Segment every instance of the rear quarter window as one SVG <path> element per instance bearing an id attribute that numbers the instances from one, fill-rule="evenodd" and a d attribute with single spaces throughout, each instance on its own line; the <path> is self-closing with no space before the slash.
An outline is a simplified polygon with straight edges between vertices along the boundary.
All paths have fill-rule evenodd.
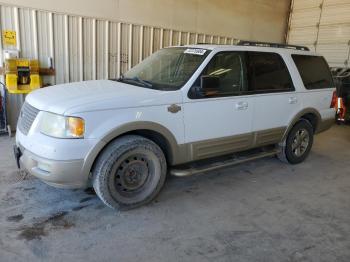
<path id="1" fill-rule="evenodd" d="M 295 55 L 294 55 L 292 57 L 301 77 L 303 82 L 306 89 L 318 89 L 331 88 L 334 86 L 332 76 L 328 65 L 324 58 L 320 56 Z"/>

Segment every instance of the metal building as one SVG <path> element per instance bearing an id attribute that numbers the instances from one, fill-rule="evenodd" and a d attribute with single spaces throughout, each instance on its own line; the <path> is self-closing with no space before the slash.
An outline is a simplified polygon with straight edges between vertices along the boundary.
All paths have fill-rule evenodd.
<path id="1" fill-rule="evenodd" d="M 295 44 L 306 45 L 312 50 L 316 51 L 324 55 L 331 67 L 349 67 L 350 45 L 350 0 L 294 0 L 292 3 L 290 17 L 288 37 L 288 43 Z"/>
<path id="2" fill-rule="evenodd" d="M 49 58 L 51 58 L 56 72 L 55 76 L 44 77 L 44 83 L 51 85 L 78 81 L 99 79 L 116 78 L 146 57 L 161 48 L 173 45 L 182 45 L 202 42 L 220 44 L 227 44 L 232 43 L 233 37 L 213 35 L 181 31 L 144 25 L 127 23 L 81 16 L 71 15 L 33 9 L 2 5 L 0 7 L 1 25 L 0 30 L 12 30 L 17 32 L 17 40 L 16 47 L 4 46 L 0 45 L 0 53 L 2 54 L 4 49 L 15 49 L 20 50 L 21 57 L 39 59 L 41 66 L 47 67 Z M 24 99 L 23 95 L 10 95 L 8 102 L 9 122 L 14 129 L 18 113 Z M 1 65 L 4 59 L 0 59 Z"/>

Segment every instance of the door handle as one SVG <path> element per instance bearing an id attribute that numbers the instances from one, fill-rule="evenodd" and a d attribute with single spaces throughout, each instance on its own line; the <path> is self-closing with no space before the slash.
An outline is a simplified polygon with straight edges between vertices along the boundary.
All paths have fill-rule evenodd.
<path id="1" fill-rule="evenodd" d="M 290 103 L 288 104 L 296 104 L 298 101 L 299 100 L 295 97 L 290 97 L 288 102 Z"/>
<path id="2" fill-rule="evenodd" d="M 246 102 L 239 102 L 235 105 L 237 111 L 238 110 L 246 110 L 248 107 L 248 103 Z"/>

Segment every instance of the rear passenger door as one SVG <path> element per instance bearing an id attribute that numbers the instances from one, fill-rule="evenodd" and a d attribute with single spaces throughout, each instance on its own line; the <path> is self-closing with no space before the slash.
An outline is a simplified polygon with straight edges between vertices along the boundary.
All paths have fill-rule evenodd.
<path id="1" fill-rule="evenodd" d="M 300 110 L 301 106 L 300 99 L 294 88 L 293 82 L 286 64 L 280 54 L 269 52 L 247 52 L 247 70 L 249 86 L 248 87 L 248 93 L 252 94 L 254 98 L 254 108 L 252 128 L 253 132 L 256 132 L 256 145 L 260 146 L 278 142 L 280 141 L 291 118 Z"/>

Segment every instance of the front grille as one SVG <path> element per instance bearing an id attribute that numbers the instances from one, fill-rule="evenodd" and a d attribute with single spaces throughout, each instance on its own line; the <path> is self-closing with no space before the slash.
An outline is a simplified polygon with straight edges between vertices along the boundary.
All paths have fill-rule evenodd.
<path id="1" fill-rule="evenodd" d="M 37 115 L 39 111 L 39 110 L 30 105 L 26 102 L 25 102 L 22 107 L 18 121 L 18 127 L 21 132 L 26 135 L 27 135 Z"/>

